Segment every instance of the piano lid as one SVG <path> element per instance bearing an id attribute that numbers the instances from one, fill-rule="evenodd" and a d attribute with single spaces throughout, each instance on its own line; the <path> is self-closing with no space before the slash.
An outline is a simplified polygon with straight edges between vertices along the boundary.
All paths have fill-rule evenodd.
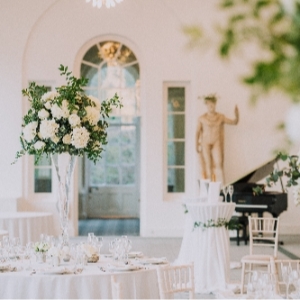
<path id="1" fill-rule="evenodd" d="M 273 159 L 256 168 L 245 175 L 239 179 L 231 183 L 231 184 L 240 183 L 255 183 L 263 179 L 269 175 L 273 170 L 274 169 L 274 165 L 276 162 L 277 161 L 276 158 L 273 158 Z"/>

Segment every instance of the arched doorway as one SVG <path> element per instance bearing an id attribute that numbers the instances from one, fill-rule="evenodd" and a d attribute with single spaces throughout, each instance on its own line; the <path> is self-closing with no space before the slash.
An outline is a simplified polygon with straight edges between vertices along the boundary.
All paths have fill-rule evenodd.
<path id="1" fill-rule="evenodd" d="M 100 161 L 96 165 L 85 158 L 81 160 L 79 171 L 79 216 L 86 218 L 139 218 L 140 174 L 140 119 L 139 115 L 140 91 L 140 75 L 139 64 L 133 51 L 119 41 L 107 40 L 96 43 L 86 51 L 81 62 L 80 75 L 90 80 L 85 90 L 86 95 L 92 95 L 102 100 L 112 97 L 116 92 L 122 100 L 123 108 L 112 112 L 112 116 L 109 120 L 108 137 L 108 144 L 104 146 L 105 150 Z"/>

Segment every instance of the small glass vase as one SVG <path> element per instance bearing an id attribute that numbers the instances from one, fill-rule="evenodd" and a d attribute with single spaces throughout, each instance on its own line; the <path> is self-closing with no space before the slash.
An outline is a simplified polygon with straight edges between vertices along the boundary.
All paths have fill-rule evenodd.
<path id="1" fill-rule="evenodd" d="M 62 232 L 61 231 L 62 241 L 62 246 L 69 246 L 69 235 L 68 231 L 69 219 L 70 194 L 70 189 L 71 181 L 76 163 L 76 156 L 71 155 L 68 153 L 64 153 L 58 154 L 51 155 L 52 162 L 55 167 L 57 177 L 58 181 L 58 198 L 57 205 L 59 214 L 60 224 Z"/>
<path id="2" fill-rule="evenodd" d="M 36 253 L 37 263 L 45 263 L 46 261 L 46 253 L 44 252 L 38 252 Z"/>

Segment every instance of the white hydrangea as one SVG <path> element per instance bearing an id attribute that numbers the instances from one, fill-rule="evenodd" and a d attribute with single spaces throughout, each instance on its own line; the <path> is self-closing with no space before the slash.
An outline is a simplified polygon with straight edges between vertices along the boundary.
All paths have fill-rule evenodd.
<path id="1" fill-rule="evenodd" d="M 63 140 L 62 140 L 64 144 L 68 144 L 67 145 L 71 144 L 71 135 L 70 134 L 66 134 L 63 138 Z"/>
<path id="2" fill-rule="evenodd" d="M 99 99 L 91 95 L 88 96 L 88 97 L 95 105 L 95 106 L 100 113 L 101 110 L 101 103 Z"/>
<path id="3" fill-rule="evenodd" d="M 54 104 L 51 108 L 51 112 L 53 117 L 56 119 L 60 120 L 62 118 L 68 118 L 69 116 L 68 102 L 67 100 L 63 100 L 62 103 L 61 108 L 58 104 Z"/>
<path id="4" fill-rule="evenodd" d="M 50 247 L 48 246 L 50 245 L 44 242 L 37 242 L 34 244 L 34 248 L 35 252 L 46 252 L 48 251 Z"/>
<path id="5" fill-rule="evenodd" d="M 56 134 L 57 133 L 59 128 L 59 124 L 56 123 L 54 119 L 50 119 L 52 120 L 42 120 L 41 122 L 39 135 L 42 139 L 53 138 Z"/>
<path id="6" fill-rule="evenodd" d="M 51 112 L 53 117 L 58 120 L 60 120 L 62 117 L 63 116 L 63 112 L 61 108 L 58 104 L 54 104 L 51 108 Z"/>
<path id="7" fill-rule="evenodd" d="M 71 142 L 74 147 L 78 149 L 86 147 L 89 140 L 89 134 L 88 130 L 84 127 L 77 127 L 73 129 L 72 134 L 72 140 Z"/>
<path id="8" fill-rule="evenodd" d="M 76 126 L 80 125 L 81 122 L 80 117 L 76 114 L 71 114 L 68 119 L 70 124 L 72 127 L 76 127 Z"/>
<path id="9" fill-rule="evenodd" d="M 99 110 L 95 107 L 87 106 L 86 108 L 85 106 L 86 113 L 87 113 L 85 117 L 84 116 L 84 121 L 86 121 L 86 120 L 93 126 L 97 124 L 100 119 L 100 114 Z"/>
<path id="10" fill-rule="evenodd" d="M 35 122 L 32 122 L 26 125 L 23 129 L 23 134 L 24 138 L 27 142 L 31 142 L 35 137 L 36 135 L 36 131 L 38 124 L 38 123 L 34 121 Z"/>
<path id="11" fill-rule="evenodd" d="M 50 114 L 49 113 L 46 109 L 41 109 L 38 113 L 38 117 L 43 120 L 43 119 L 47 119 L 48 118 Z"/>
<path id="12" fill-rule="evenodd" d="M 42 141 L 38 141 L 34 144 L 34 148 L 37 150 L 40 150 L 45 147 L 45 143 Z"/>
<path id="13" fill-rule="evenodd" d="M 55 91 L 51 91 L 46 93 L 41 97 L 41 99 L 43 102 L 52 101 L 59 96 L 59 93 Z"/>

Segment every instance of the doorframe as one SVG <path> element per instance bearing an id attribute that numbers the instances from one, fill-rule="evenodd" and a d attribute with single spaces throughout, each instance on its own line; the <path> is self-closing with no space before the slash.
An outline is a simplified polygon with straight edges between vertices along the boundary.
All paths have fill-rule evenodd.
<path id="1" fill-rule="evenodd" d="M 78 51 L 75 58 L 73 66 L 73 73 L 75 77 L 80 77 L 80 68 L 81 62 L 86 52 L 89 48 L 97 43 L 108 40 L 112 40 L 117 41 L 125 45 L 133 51 L 137 59 L 139 66 L 140 74 L 139 72 L 140 84 L 140 110 L 138 115 L 139 117 L 140 125 L 139 129 L 140 139 L 139 138 L 140 143 L 139 148 L 140 152 L 139 159 L 139 174 L 138 178 L 139 182 L 139 207 L 140 229 L 140 235 L 142 231 L 141 223 L 143 225 L 142 219 L 144 220 L 146 217 L 143 207 L 141 198 L 143 191 L 147 188 L 145 187 L 146 179 L 145 168 L 141 162 L 144 161 L 145 153 L 143 140 L 145 135 L 142 133 L 146 130 L 143 126 L 142 119 L 145 114 L 145 105 L 142 104 L 142 99 L 145 99 L 145 94 L 143 80 L 145 76 L 143 67 L 143 56 L 140 49 L 134 41 L 123 36 L 111 34 L 103 34 L 95 37 L 87 41 Z M 79 167 L 80 163 L 77 163 L 74 171 L 73 182 L 73 194 L 74 204 L 72 217 L 73 217 L 71 221 L 74 227 L 74 234 L 78 236 L 79 204 Z"/>

